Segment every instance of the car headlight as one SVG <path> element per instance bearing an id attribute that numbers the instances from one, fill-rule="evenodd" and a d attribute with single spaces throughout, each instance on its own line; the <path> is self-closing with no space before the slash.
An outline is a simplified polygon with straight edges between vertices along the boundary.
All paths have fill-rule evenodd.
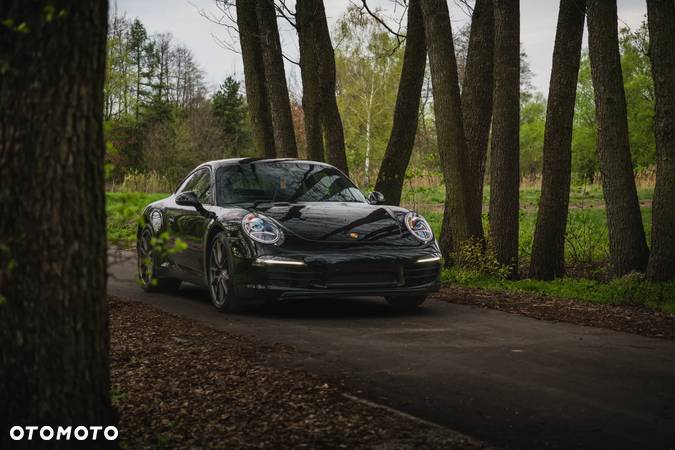
<path id="1" fill-rule="evenodd" d="M 282 231 L 270 220 L 262 216 L 253 213 L 249 213 L 242 218 L 242 227 L 246 235 L 255 241 L 266 244 L 273 244 L 278 242 L 282 237 Z"/>
<path id="2" fill-rule="evenodd" d="M 433 233 L 430 226 L 426 220 L 420 215 L 414 212 L 410 212 L 405 215 L 404 221 L 407 228 L 411 234 L 421 241 L 426 243 L 433 239 Z"/>

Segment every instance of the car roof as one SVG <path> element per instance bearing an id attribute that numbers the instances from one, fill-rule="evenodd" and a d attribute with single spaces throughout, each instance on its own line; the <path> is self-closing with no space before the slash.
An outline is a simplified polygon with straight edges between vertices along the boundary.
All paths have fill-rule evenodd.
<path id="1" fill-rule="evenodd" d="M 209 166 L 216 168 L 226 166 L 241 164 L 260 164 L 286 162 L 295 162 L 321 165 L 331 167 L 330 165 L 322 162 L 292 158 L 269 158 L 250 157 L 246 158 L 233 158 L 209 161 L 201 164 L 197 167 Z"/>

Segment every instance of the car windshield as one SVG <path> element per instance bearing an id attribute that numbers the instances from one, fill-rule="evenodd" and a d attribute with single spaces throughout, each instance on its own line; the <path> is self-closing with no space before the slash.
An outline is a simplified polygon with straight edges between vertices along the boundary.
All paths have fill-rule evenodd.
<path id="1" fill-rule="evenodd" d="M 217 172 L 217 191 L 219 204 L 248 203 L 269 201 L 274 202 L 366 202 L 364 195 L 353 183 L 333 167 L 305 162 L 277 162 L 269 163 L 236 164 L 220 167 Z"/>

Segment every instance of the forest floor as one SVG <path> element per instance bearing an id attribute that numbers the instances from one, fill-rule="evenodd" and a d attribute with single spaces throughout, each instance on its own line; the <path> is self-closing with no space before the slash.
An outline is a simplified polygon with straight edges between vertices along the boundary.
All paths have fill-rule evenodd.
<path id="1" fill-rule="evenodd" d="M 202 323 L 164 312 L 142 303 L 110 297 L 112 397 L 120 416 L 121 447 L 128 449 L 257 448 L 281 449 L 296 448 L 459 449 L 475 449 L 486 448 L 482 443 L 445 428 L 350 398 L 342 386 L 330 384 L 316 376 L 300 370 L 275 367 L 271 360 L 294 350 L 288 346 L 257 342 L 252 339 L 209 328 Z"/>
<path id="2" fill-rule="evenodd" d="M 651 337 L 675 339 L 675 315 L 658 311 L 641 305 L 622 305 L 584 302 L 577 299 L 565 299 L 525 292 L 509 292 L 478 288 L 471 288 L 453 285 L 446 285 L 432 297 L 451 303 L 471 305 L 553 322 L 563 322 L 609 329 Z"/>

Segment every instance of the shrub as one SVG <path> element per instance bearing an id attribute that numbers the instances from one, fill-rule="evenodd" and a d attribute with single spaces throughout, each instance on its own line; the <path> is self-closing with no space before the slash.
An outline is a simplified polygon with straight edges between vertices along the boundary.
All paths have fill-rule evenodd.
<path id="1" fill-rule="evenodd" d="M 452 253 L 451 257 L 454 267 L 450 270 L 446 276 L 452 280 L 461 283 L 485 277 L 497 279 L 501 280 L 505 279 L 510 275 L 511 271 L 508 265 L 500 264 L 495 255 L 490 245 L 484 246 L 480 240 L 476 239 L 471 239 L 461 243 L 457 251 Z"/>
<path id="2" fill-rule="evenodd" d="M 161 175 L 155 171 L 143 172 L 133 169 L 125 175 L 121 184 L 116 185 L 114 184 L 110 186 L 109 191 L 125 192 L 129 193 L 136 192 L 150 193 L 167 192 L 173 192 L 173 187 L 169 181 L 165 176 Z"/>
<path id="3" fill-rule="evenodd" d="M 576 208 L 570 208 L 569 212 L 565 239 L 567 251 L 568 263 L 573 266 L 589 266 L 595 262 L 607 260 L 608 256 L 608 234 L 604 211 L 587 204 L 591 194 L 585 188 L 581 188 L 579 193 L 580 199 Z"/>

